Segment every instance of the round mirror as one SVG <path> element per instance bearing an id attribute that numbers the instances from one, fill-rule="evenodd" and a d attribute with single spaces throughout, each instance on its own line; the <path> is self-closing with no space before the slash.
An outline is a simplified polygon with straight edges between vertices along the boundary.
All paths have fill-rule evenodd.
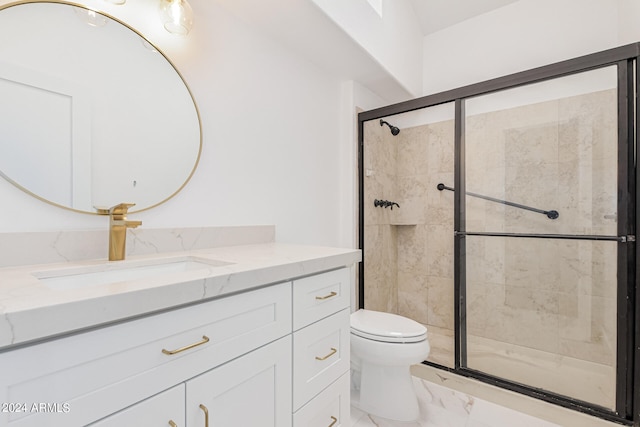
<path id="1" fill-rule="evenodd" d="M 122 202 L 136 203 L 134 211 L 144 210 L 166 201 L 184 186 L 196 169 L 201 149 L 201 125 L 195 102 L 181 75 L 162 53 L 139 34 L 119 21 L 71 4 L 36 2 L 0 8 L 0 154 L 0 174 L 18 187 L 47 202 L 78 211 L 96 213 L 96 207 L 110 207 Z"/>

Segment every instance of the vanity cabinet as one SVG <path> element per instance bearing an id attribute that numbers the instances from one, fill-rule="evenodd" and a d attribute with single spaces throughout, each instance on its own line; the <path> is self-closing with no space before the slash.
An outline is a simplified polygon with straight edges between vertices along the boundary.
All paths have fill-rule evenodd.
<path id="1" fill-rule="evenodd" d="M 349 415 L 349 321 L 350 269 L 342 268 L 184 307 L 11 350 L 0 353 L 0 401 L 15 405 L 12 411 L 0 412 L 0 426 L 26 427 L 63 425 L 105 427 L 129 425 L 206 427 L 212 426 L 301 427 L 346 425 Z"/>
<path id="2" fill-rule="evenodd" d="M 90 424 L 91 427 L 155 426 L 183 427 L 185 415 L 185 385 L 181 384 L 134 405 L 95 423 Z"/>
<path id="3" fill-rule="evenodd" d="M 350 373 L 348 372 L 343 374 L 340 378 L 329 386 L 320 394 L 311 400 L 300 409 L 294 413 L 293 425 L 299 427 L 350 427 Z"/>
<path id="4" fill-rule="evenodd" d="M 33 427 L 62 425 L 83 426 L 99 420 L 224 364 L 240 356 L 291 334 L 291 283 L 287 282 L 170 311 L 6 352 L 0 354 L 0 401 L 14 404 L 20 410 L 0 413 L 0 426 Z"/>
<path id="5" fill-rule="evenodd" d="M 341 269 L 318 275 L 294 280 L 293 289 L 293 330 L 293 395 L 294 427 L 327 426 L 336 427 L 341 425 L 346 426 L 350 421 L 350 391 L 349 387 L 350 351 L 350 273 L 348 269 Z"/>
<path id="6" fill-rule="evenodd" d="M 291 337 L 287 336 L 187 382 L 186 389 L 187 427 L 242 426 L 271 427 L 291 427 Z"/>
<path id="7" fill-rule="evenodd" d="M 170 389 L 90 425 L 92 427 L 153 426 L 185 427 L 234 426 L 291 427 L 291 338 L 287 336 Z"/>

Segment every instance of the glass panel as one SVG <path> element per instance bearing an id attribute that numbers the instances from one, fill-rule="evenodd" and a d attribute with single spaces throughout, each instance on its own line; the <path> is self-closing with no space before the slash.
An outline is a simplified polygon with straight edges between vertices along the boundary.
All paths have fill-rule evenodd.
<path id="1" fill-rule="evenodd" d="M 470 99 L 466 103 L 465 141 L 466 159 L 466 231 L 556 234 L 617 235 L 617 81 L 616 66 L 605 68 Z M 524 205 L 545 211 L 558 211 L 558 219 L 550 219 L 546 215 L 474 197 L 468 193 L 474 193 Z"/>
<path id="2" fill-rule="evenodd" d="M 589 235 L 617 235 L 617 72 L 615 66 L 592 71 L 477 97 L 466 102 L 465 136 L 466 232 Z M 467 366 L 486 373 L 609 408 L 615 409 L 616 350 L 617 243 L 609 241 L 570 240 L 514 237 L 466 236 Z M 478 195 L 523 205 L 518 207 L 483 198 Z"/>
<path id="3" fill-rule="evenodd" d="M 599 241 L 466 236 L 467 337 L 468 367 L 516 382 L 565 395 L 611 409 L 615 409 L 616 348 L 617 242 Z"/>
<path id="4" fill-rule="evenodd" d="M 437 183 L 454 181 L 454 103 L 443 105 L 386 117 L 381 125 L 380 119 L 365 122 L 364 127 L 364 264 L 365 308 L 399 314 L 426 325 L 432 350 L 427 360 L 450 367 L 454 366 L 453 345 L 454 341 L 453 220 L 453 196 L 437 191 Z M 386 202 L 398 204 L 390 207 Z M 383 202 L 376 206 L 375 200 Z"/>

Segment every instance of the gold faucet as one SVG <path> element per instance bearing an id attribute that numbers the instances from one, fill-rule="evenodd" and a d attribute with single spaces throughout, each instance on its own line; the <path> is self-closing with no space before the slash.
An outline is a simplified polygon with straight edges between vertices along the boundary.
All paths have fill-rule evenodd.
<path id="1" fill-rule="evenodd" d="M 110 218 L 109 243 L 109 261 L 123 260 L 125 259 L 126 237 L 126 230 L 129 228 L 135 228 L 141 225 L 143 221 L 137 221 L 127 220 L 126 215 L 129 208 L 135 205 L 134 203 L 121 203 L 106 210 L 99 210 L 99 213 L 109 214 Z"/>

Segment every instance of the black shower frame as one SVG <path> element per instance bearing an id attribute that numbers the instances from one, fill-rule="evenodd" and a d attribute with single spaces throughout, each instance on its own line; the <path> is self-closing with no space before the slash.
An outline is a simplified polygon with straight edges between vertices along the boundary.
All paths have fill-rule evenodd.
<path id="1" fill-rule="evenodd" d="M 636 292 L 638 286 L 637 267 L 640 263 L 640 251 L 636 251 L 635 236 L 639 225 L 636 212 L 640 212 L 636 191 L 639 187 L 637 169 L 637 136 L 636 123 L 640 123 L 640 113 L 636 105 L 636 92 L 640 85 L 640 74 L 637 69 L 640 52 L 640 42 L 619 47 L 458 88 L 363 112 L 358 114 L 359 198 L 359 245 L 364 254 L 364 123 L 393 115 L 452 102 L 455 106 L 455 129 L 454 133 L 455 169 L 454 187 L 459 190 L 454 193 L 454 262 L 455 368 L 423 362 L 432 366 L 617 423 L 640 427 L 640 292 Z M 466 330 L 465 238 L 467 234 L 465 225 L 464 132 L 464 100 L 468 98 L 595 69 L 611 66 L 617 65 L 618 76 L 618 238 L 606 240 L 617 240 L 618 257 L 617 272 L 618 287 L 617 298 L 617 354 L 616 377 L 616 407 L 613 411 L 593 404 L 518 383 L 466 368 L 467 351 L 465 342 Z M 364 256 L 359 268 L 358 307 L 364 308 L 364 273 L 365 261 Z M 568 235 L 530 235 L 517 237 L 543 238 L 576 238 Z M 492 236 L 505 235 L 500 233 L 468 233 L 473 235 Z"/>

